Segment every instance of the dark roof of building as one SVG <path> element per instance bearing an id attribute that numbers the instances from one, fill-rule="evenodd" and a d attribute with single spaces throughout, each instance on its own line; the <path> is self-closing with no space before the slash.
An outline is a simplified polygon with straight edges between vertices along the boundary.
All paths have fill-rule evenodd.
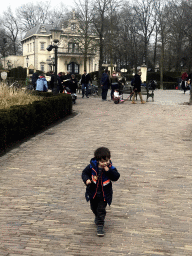
<path id="1" fill-rule="evenodd" d="M 50 30 L 54 28 L 54 25 L 46 24 L 39 24 L 37 25 L 33 28 L 28 31 L 24 37 L 23 40 L 32 36 L 35 34 L 50 35 L 51 33 L 51 31 Z"/>

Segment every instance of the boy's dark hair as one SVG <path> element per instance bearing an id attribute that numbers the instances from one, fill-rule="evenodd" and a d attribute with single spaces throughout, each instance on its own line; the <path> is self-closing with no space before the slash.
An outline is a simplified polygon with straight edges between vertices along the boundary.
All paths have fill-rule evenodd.
<path id="1" fill-rule="evenodd" d="M 101 159 L 106 160 L 111 158 L 111 154 L 108 148 L 104 147 L 99 147 L 101 148 L 96 149 L 94 153 L 94 156 L 97 161 L 100 161 Z"/>

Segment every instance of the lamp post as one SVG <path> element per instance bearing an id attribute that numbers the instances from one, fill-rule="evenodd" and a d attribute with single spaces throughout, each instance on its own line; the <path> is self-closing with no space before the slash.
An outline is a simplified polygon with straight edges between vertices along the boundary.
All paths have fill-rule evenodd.
<path id="1" fill-rule="evenodd" d="M 27 56 L 26 60 L 27 68 L 27 78 L 29 75 L 29 70 L 28 65 L 29 61 L 29 57 Z"/>
<path id="2" fill-rule="evenodd" d="M 144 82 L 142 83 L 147 82 L 147 69 L 145 57 L 144 55 L 143 61 L 143 65 L 141 67 L 141 81 Z"/>
<path id="3" fill-rule="evenodd" d="M 55 51 L 55 67 L 54 80 L 54 84 L 53 93 L 54 95 L 58 94 L 57 81 L 57 59 L 58 49 L 58 45 L 60 38 L 60 37 L 62 30 L 59 28 L 55 27 L 54 29 L 50 30 L 52 35 L 53 43 L 54 44 L 49 45 L 47 48 L 48 51 L 51 51 L 54 47 Z"/>

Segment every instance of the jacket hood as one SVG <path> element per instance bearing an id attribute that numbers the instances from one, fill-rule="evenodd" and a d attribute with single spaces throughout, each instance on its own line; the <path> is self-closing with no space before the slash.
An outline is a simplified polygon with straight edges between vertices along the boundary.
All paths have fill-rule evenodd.
<path id="1" fill-rule="evenodd" d="M 94 158 L 93 157 L 90 161 L 91 166 L 95 169 L 96 169 L 97 165 L 97 160 Z"/>

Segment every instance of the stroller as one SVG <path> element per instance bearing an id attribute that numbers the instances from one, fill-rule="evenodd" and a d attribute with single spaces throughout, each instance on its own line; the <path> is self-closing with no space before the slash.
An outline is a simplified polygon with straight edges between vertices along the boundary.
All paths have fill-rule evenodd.
<path id="1" fill-rule="evenodd" d="M 112 97 L 115 104 L 123 103 L 124 102 L 122 93 L 118 90 L 120 89 L 115 89 L 113 95 L 113 97 Z"/>
<path id="2" fill-rule="evenodd" d="M 77 95 L 75 93 L 71 93 L 71 91 L 69 87 L 65 87 L 65 88 L 63 92 L 63 93 L 70 94 L 72 98 L 72 101 L 75 105 L 76 103 Z"/>

